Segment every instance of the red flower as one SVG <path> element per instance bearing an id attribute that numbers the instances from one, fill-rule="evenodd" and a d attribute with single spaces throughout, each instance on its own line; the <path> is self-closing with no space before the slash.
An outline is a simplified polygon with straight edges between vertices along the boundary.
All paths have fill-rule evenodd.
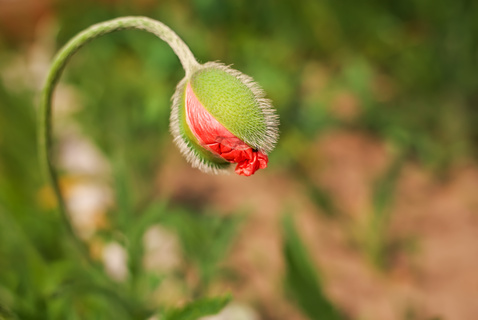
<path id="1" fill-rule="evenodd" d="M 186 100 L 185 107 L 187 123 L 191 131 L 201 146 L 218 156 L 231 163 L 237 163 L 235 171 L 238 175 L 249 176 L 255 173 L 259 169 L 263 169 L 267 167 L 268 159 L 267 155 L 250 147 L 244 142 L 235 136 L 221 124 L 208 112 L 197 98 L 188 82 L 186 90 Z"/>

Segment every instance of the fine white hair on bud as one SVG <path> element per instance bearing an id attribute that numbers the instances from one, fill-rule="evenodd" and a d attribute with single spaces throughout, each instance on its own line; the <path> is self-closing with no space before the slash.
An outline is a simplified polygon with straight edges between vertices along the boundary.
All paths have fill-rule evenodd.
<path id="1" fill-rule="evenodd" d="M 265 91 L 250 77 L 221 63 L 215 62 L 209 62 L 200 66 L 190 75 L 185 77 L 178 85 L 172 99 L 172 108 L 170 120 L 170 130 L 181 152 L 192 165 L 202 171 L 217 173 L 225 171 L 233 163 L 237 163 L 236 172 L 241 175 L 249 176 L 259 169 L 266 168 L 268 160 L 267 154 L 272 151 L 278 139 L 279 118 L 269 99 L 265 99 Z"/>

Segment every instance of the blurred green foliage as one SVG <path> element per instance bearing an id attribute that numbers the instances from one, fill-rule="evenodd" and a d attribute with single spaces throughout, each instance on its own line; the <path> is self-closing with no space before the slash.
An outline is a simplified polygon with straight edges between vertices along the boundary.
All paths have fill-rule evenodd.
<path id="1" fill-rule="evenodd" d="M 195 302 L 184 308 L 177 310 L 172 310 L 165 316 L 164 320 L 194 320 L 198 319 L 203 316 L 206 316 L 212 314 L 217 314 L 229 301 L 228 297 L 220 299 L 202 299 Z"/>
<path id="2" fill-rule="evenodd" d="M 286 269 L 285 284 L 287 292 L 297 303 L 304 312 L 308 315 L 310 319 L 319 320 L 325 319 L 330 320 L 339 320 L 345 318 L 328 299 L 322 289 L 322 284 L 315 267 L 311 261 L 305 248 L 298 234 L 290 214 L 283 217 L 283 230 L 284 236 L 283 251 L 286 264 Z"/>
<path id="3" fill-rule="evenodd" d="M 94 23 L 123 15 L 145 15 L 162 21 L 173 28 L 186 42 L 201 62 L 220 60 L 255 78 L 265 89 L 281 116 L 281 142 L 271 155 L 270 170 L 287 170 L 304 185 L 318 206 L 332 217 L 341 214 L 327 193 L 313 183 L 306 164 L 315 162 L 308 154 L 314 140 L 327 129 L 342 128 L 367 132 L 393 144 L 397 151 L 397 158 L 376 186 L 373 214 L 363 244 L 365 251 L 376 264 L 383 265 L 387 244 L 385 232 L 396 179 L 404 160 L 417 160 L 435 170 L 440 170 L 460 159 L 477 156 L 478 124 L 478 58 L 478 2 L 466 0 L 448 1 L 355 1 L 347 0 L 253 1 L 187 0 L 181 1 L 64 1 L 52 2 L 52 14 L 58 22 L 54 51 L 79 31 Z M 71 247 L 56 211 L 43 205 L 40 195 L 44 182 L 38 170 L 35 130 L 35 104 L 39 88 L 28 84 L 29 73 L 18 75 L 23 81 L 12 81 L 5 73 L 17 55 L 24 55 L 24 45 L 9 41 L 7 35 L 0 34 L 0 196 L 0 319 L 144 319 L 156 313 L 165 314 L 172 307 L 147 301 L 164 276 L 185 279 L 185 269 L 174 275 L 153 276 L 142 269 L 142 236 L 150 225 L 160 222 L 178 234 L 188 264 L 200 270 L 197 287 L 183 282 L 186 299 L 203 298 L 221 270 L 220 264 L 233 241 L 241 219 L 221 218 L 208 212 L 204 206 L 188 203 L 164 203 L 156 199 L 151 178 L 171 145 L 168 127 L 170 97 L 183 74 L 179 62 L 167 45 L 149 35 L 134 30 L 107 36 L 88 45 L 71 61 L 63 80 L 79 91 L 82 108 L 75 115 L 85 133 L 92 138 L 111 162 L 116 205 L 109 214 L 111 228 L 101 234 L 102 239 L 119 241 L 128 250 L 128 282 L 118 284 L 105 276 L 101 266 L 89 267 Z M 287 287 L 296 302 L 311 319 L 338 319 L 342 316 L 324 295 L 319 279 L 290 221 L 284 222 L 284 256 L 288 269 L 286 279 Z M 358 100 L 356 116 L 348 120 L 330 108 L 339 92 L 347 92 Z M 166 319 L 192 319 L 189 312 L 197 307 L 215 314 L 228 300 L 201 300 Z"/>

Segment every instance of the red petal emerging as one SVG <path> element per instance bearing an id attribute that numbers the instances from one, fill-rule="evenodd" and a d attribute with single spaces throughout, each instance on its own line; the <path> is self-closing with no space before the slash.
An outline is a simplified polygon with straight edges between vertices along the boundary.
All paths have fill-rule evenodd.
<path id="1" fill-rule="evenodd" d="M 227 161 L 233 163 L 238 163 L 234 171 L 240 175 L 249 176 L 255 173 L 259 169 L 263 169 L 267 167 L 268 159 L 267 155 L 259 151 L 254 150 L 249 146 L 230 132 L 221 124 L 204 108 L 195 95 L 189 82 L 186 89 L 186 120 L 189 127 L 196 138 L 203 147 L 218 155 Z"/>

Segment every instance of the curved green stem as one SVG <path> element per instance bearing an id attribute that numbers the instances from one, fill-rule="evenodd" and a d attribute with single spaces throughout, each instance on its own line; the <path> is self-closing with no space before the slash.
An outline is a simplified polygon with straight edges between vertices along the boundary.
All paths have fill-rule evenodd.
<path id="1" fill-rule="evenodd" d="M 155 35 L 169 44 L 180 60 L 186 73 L 187 78 L 200 66 L 188 47 L 169 27 L 158 21 L 145 17 L 123 17 L 93 25 L 80 33 L 70 40 L 57 54 L 52 63 L 41 97 L 38 122 L 38 131 L 40 164 L 49 180 L 57 199 L 60 212 L 65 225 L 72 239 L 83 252 L 84 258 L 89 259 L 86 246 L 77 238 L 73 229 L 59 185 L 58 176 L 52 161 L 51 148 L 52 150 L 52 110 L 51 105 L 53 92 L 66 65 L 70 58 L 83 46 L 90 41 L 100 36 L 116 31 L 130 29 L 137 29 L 146 31 Z"/>

